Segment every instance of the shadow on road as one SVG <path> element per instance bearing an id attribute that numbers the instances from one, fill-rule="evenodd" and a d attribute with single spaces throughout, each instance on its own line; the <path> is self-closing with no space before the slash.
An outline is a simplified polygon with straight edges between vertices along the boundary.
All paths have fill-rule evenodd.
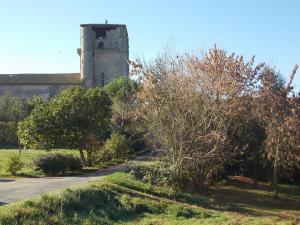
<path id="1" fill-rule="evenodd" d="M 0 177 L 0 182 L 12 182 L 16 180 L 13 179 L 1 179 Z"/>

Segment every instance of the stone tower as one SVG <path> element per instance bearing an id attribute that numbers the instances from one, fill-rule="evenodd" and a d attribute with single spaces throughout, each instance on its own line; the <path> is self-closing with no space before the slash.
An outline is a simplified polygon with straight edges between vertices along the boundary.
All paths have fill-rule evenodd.
<path id="1" fill-rule="evenodd" d="M 128 76 L 129 70 L 128 60 L 129 58 L 129 49 L 127 29 L 125 25 L 113 24 L 82 24 L 80 34 L 80 48 L 78 52 L 80 56 L 80 76 L 84 86 L 88 87 L 99 86 L 103 86 L 113 79 L 120 76 Z"/>

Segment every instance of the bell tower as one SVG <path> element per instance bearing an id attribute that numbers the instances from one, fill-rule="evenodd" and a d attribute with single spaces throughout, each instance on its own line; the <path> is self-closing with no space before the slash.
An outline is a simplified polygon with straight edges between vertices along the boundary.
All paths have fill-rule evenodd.
<path id="1" fill-rule="evenodd" d="M 129 72 L 129 67 L 128 63 L 129 55 L 129 49 L 127 29 L 125 25 L 115 24 L 82 24 L 80 34 L 80 48 L 78 52 L 80 56 L 80 70 L 81 78 L 85 87 L 103 86 L 115 78 L 121 76 L 128 76 Z"/>

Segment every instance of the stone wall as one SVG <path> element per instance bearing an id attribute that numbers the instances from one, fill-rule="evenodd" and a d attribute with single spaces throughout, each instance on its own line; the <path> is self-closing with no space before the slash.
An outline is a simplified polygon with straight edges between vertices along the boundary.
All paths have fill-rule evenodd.
<path id="1" fill-rule="evenodd" d="M 95 85 L 100 86 L 102 85 L 101 78 L 102 75 L 104 79 L 104 84 L 108 83 L 115 78 L 119 76 L 127 76 L 128 74 L 127 53 L 125 52 L 120 52 L 117 50 L 108 50 L 104 49 L 102 50 L 100 49 L 95 52 L 95 68 L 94 66 L 95 74 Z"/>
<path id="2" fill-rule="evenodd" d="M 129 72 L 129 67 L 128 63 L 129 55 L 129 49 L 127 29 L 125 25 L 105 24 L 83 24 L 81 27 L 81 48 L 79 51 L 81 59 L 81 78 L 83 81 L 83 85 L 88 87 L 95 86 L 102 86 L 110 82 L 111 80 L 120 76 L 128 76 Z"/>
<path id="3" fill-rule="evenodd" d="M 22 99 L 28 99 L 29 97 L 36 96 L 41 96 L 44 100 L 48 99 L 52 97 L 59 92 L 68 87 L 71 87 L 72 85 L 28 85 L 24 84 L 20 85 L 15 84 L 17 85 L 0 85 L 0 95 L 10 94 L 11 95 L 16 96 Z"/>
<path id="4" fill-rule="evenodd" d="M 25 99 L 35 95 L 39 95 L 45 99 L 52 97 L 60 91 L 68 87 L 75 85 L 81 85 L 82 81 L 79 73 L 66 73 L 64 74 L 0 74 L 0 95 L 9 94 Z"/>

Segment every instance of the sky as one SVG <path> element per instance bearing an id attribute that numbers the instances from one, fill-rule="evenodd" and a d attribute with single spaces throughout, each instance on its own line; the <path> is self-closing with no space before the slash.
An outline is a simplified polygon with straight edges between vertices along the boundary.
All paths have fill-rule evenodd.
<path id="1" fill-rule="evenodd" d="M 249 59 L 255 54 L 257 63 L 264 62 L 275 68 L 288 79 L 290 73 L 296 63 L 300 64 L 300 1 L 294 0 L 194 0 L 98 0 L 0 0 L 0 73 L 45 73 L 68 72 L 79 72 L 79 57 L 76 50 L 80 45 L 80 24 L 89 23 L 113 23 L 126 24 L 128 29 L 130 50 L 130 58 L 142 57 L 146 60 L 152 59 L 170 42 L 174 43 L 179 52 L 207 50 L 215 45 L 226 50 L 230 53 L 234 52 Z M 300 69 L 295 79 L 295 86 L 300 89 Z"/>

